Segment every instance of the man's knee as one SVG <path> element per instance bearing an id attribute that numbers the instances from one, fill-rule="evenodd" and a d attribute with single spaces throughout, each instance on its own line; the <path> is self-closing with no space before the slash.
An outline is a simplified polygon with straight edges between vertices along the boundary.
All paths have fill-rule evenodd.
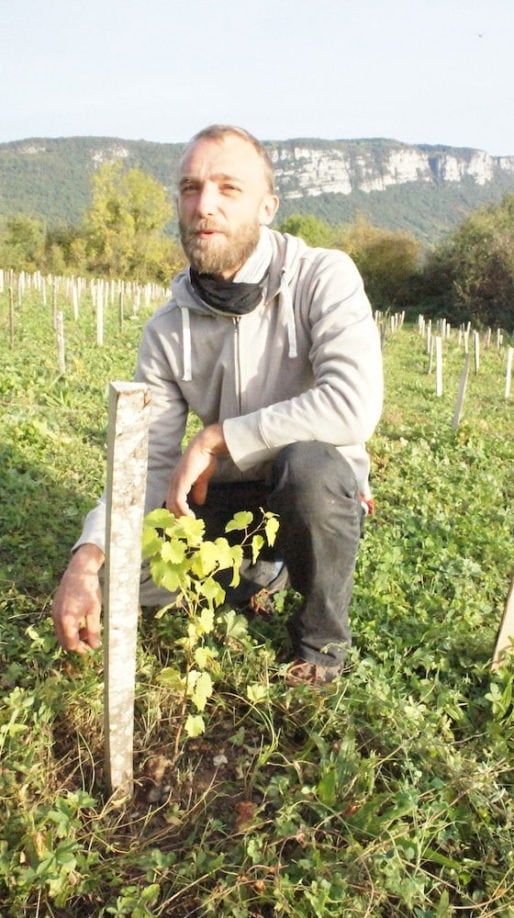
<path id="1" fill-rule="evenodd" d="M 354 473 L 348 462 L 332 444 L 315 441 L 292 443 L 281 450 L 274 463 L 273 474 L 273 485 L 275 489 L 286 491 L 290 498 L 297 497 L 315 503 L 318 507 L 325 499 L 343 496 L 352 499 L 358 499 L 358 488 Z"/>

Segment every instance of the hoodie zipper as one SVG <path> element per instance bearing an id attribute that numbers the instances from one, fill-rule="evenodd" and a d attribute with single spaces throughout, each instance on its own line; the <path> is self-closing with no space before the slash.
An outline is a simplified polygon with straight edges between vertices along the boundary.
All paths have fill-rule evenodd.
<path id="1" fill-rule="evenodd" d="M 236 397 L 238 406 L 239 413 L 242 414 L 242 403 L 241 380 L 240 346 L 240 331 L 239 326 L 240 320 L 240 316 L 236 316 L 232 318 L 234 330 L 234 369 Z"/>

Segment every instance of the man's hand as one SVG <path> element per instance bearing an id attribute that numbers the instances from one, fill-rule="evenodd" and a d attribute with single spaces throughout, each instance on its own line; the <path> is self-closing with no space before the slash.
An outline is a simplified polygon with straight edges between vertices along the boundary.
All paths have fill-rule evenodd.
<path id="1" fill-rule="evenodd" d="M 178 464 L 171 475 L 166 501 L 166 507 L 177 517 L 194 514 L 188 503 L 188 497 L 190 492 L 195 503 L 201 505 L 205 504 L 209 482 L 215 470 L 218 456 L 228 455 L 228 452 L 221 424 L 214 424 L 203 429 L 192 439 Z"/>
<path id="2" fill-rule="evenodd" d="M 63 576 L 54 598 L 51 613 L 56 635 L 63 648 L 83 654 L 93 649 L 97 649 L 101 646 L 100 629 L 101 594 L 98 572 L 104 560 L 103 552 L 97 546 L 88 543 L 81 546 L 74 554 Z"/>

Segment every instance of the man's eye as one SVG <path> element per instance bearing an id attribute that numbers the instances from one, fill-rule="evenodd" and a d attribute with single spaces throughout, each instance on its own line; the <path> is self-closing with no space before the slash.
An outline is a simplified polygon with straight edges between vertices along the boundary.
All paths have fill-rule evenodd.
<path id="1" fill-rule="evenodd" d="M 196 187 L 197 186 L 192 183 L 186 183 L 188 184 L 183 184 L 180 189 L 180 193 L 184 195 L 185 194 L 190 194 L 195 192 L 196 191 Z"/>
<path id="2" fill-rule="evenodd" d="M 240 191 L 239 187 L 230 183 L 225 183 L 220 187 L 222 187 L 222 191 L 226 193 L 236 193 Z"/>

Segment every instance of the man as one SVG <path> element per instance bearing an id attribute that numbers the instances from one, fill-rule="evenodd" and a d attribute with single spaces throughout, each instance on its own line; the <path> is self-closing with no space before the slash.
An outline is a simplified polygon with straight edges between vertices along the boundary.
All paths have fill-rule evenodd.
<path id="1" fill-rule="evenodd" d="M 135 378 L 150 385 L 152 398 L 146 511 L 165 504 L 176 516 L 194 514 L 204 517 L 208 539 L 222 534 L 225 522 L 238 510 L 268 509 L 279 514 L 280 526 L 275 553 L 278 566 L 269 562 L 245 572 L 252 591 L 284 581 L 276 574 L 280 565 L 304 600 L 290 625 L 294 649 L 288 680 L 323 683 L 339 676 L 350 641 L 348 611 L 364 506 L 369 502 L 369 462 L 364 444 L 373 431 L 381 412 L 382 376 L 379 338 L 360 276 L 352 261 L 341 251 L 309 248 L 302 240 L 269 230 L 278 206 L 271 163 L 263 146 L 251 135 L 238 127 L 214 125 L 198 133 L 188 144 L 180 164 L 178 206 L 181 241 L 191 266 L 174 278 L 171 301 L 159 309 L 145 326 Z M 89 515 L 56 595 L 52 613 L 58 638 L 66 649 L 82 652 L 99 646 L 100 587 L 98 574 L 104 560 L 105 507 L 102 500 Z M 189 409 L 197 414 L 204 426 L 182 453 L 181 445 Z M 151 604 L 152 584 L 142 579 L 141 604 Z M 262 568 L 270 574 L 263 584 Z"/>

